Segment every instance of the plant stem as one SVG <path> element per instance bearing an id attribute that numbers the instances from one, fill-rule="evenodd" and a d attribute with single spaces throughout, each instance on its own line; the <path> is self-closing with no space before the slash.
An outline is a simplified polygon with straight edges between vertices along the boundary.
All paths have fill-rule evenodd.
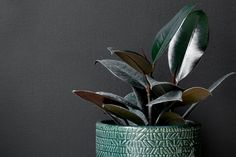
<path id="1" fill-rule="evenodd" d="M 175 75 L 172 79 L 173 84 L 177 85 L 175 84 L 177 84 L 176 81 Z"/>
<path id="2" fill-rule="evenodd" d="M 150 89 L 151 91 L 150 85 L 147 78 L 148 76 L 149 75 L 145 75 L 146 81 L 147 81 L 147 85 L 146 89 L 148 104 L 151 100 L 150 99 Z M 148 108 L 148 117 L 149 125 L 153 124 L 152 123 L 152 108 L 150 105 Z"/>
<path id="3" fill-rule="evenodd" d="M 185 118 L 190 115 L 190 114 L 193 110 L 193 108 L 194 110 L 197 105 L 197 103 L 195 103 L 191 105 L 187 110 L 188 111 L 184 111 L 186 112 L 182 115 L 182 118 Z"/>
<path id="4" fill-rule="evenodd" d="M 151 106 L 148 106 L 148 117 L 149 125 L 151 125 L 152 121 L 152 110 Z M 147 95 L 148 103 L 150 102 L 150 89 L 148 88 L 146 88 Z"/>

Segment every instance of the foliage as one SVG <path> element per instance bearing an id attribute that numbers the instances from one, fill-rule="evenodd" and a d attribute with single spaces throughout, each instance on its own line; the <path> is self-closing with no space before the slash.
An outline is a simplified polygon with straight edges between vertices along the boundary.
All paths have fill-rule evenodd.
<path id="1" fill-rule="evenodd" d="M 184 78 L 197 66 L 207 47 L 209 36 L 208 19 L 206 14 L 201 10 L 194 10 L 194 5 L 190 4 L 183 7 L 157 34 L 154 40 L 151 54 L 152 58 L 152 62 L 148 60 L 147 57 L 136 52 L 116 49 L 109 47 L 108 50 L 112 54 L 117 55 L 122 61 L 108 59 L 98 60 L 96 62 L 102 65 L 115 76 L 121 80 L 131 85 L 132 91 L 123 97 L 111 93 L 101 92 L 96 92 L 84 90 L 73 90 L 73 93 L 88 101 L 89 101 L 95 104 L 107 114 L 113 121 L 119 125 L 167 125 L 184 124 L 187 117 L 197 105 L 200 102 L 212 95 L 212 91 L 228 77 L 236 73 L 234 72 L 230 73 L 223 76 L 208 88 L 198 87 L 184 88 L 179 85 L 179 82 Z M 171 73 L 172 73 L 172 82 L 161 82 L 154 79 L 152 75 L 155 69 L 155 64 L 166 50 L 168 48 L 168 61 Z M 186 111 L 183 115 L 174 112 L 175 108 L 182 107 L 184 106 L 188 107 Z"/>

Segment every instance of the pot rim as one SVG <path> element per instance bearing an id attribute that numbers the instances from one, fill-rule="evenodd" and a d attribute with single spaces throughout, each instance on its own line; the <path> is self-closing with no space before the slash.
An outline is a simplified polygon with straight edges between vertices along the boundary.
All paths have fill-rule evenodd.
<path id="1" fill-rule="evenodd" d="M 184 124 L 169 125 L 153 126 L 154 125 L 150 126 L 143 125 L 141 126 L 142 125 L 138 126 L 126 126 L 114 124 L 115 123 L 111 120 L 102 120 L 97 122 L 96 121 L 96 125 L 100 125 L 109 126 L 115 127 L 130 128 L 151 128 L 149 129 L 154 128 L 181 128 L 196 127 L 201 127 L 201 123 L 195 121 L 187 120 L 185 121 L 188 123 Z"/>

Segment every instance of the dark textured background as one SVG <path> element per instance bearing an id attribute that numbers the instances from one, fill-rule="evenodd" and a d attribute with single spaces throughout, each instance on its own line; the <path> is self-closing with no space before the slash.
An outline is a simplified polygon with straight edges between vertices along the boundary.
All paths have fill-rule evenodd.
<path id="1" fill-rule="evenodd" d="M 181 0 L 176 1 L 170 0 L 121 0 L 117 1 L 103 0 L 44 0 L 40 1 L 26 0 L 0 0 L 0 7 L 0 130 L 0 157 L 95 157 L 95 122 L 106 117 L 94 107 L 71 94 L 71 89 L 87 89 L 108 91 L 122 95 L 126 94 L 130 90 L 126 85 L 110 75 L 104 68 L 93 64 L 96 59 L 107 58 L 112 58 L 106 50 L 106 46 L 110 46 L 138 51 L 143 47 L 146 52 L 150 52 L 152 41 L 157 31 L 184 5 L 189 1 Z M 217 1 L 213 0 L 198 2 L 198 7 L 203 9 L 208 13 L 210 24 L 210 44 L 205 55 L 197 68 L 185 80 L 183 86 L 208 86 L 219 77 L 228 72 L 236 70 L 236 64 L 235 60 L 236 54 L 236 21 L 236 4 L 234 0 Z M 214 92 L 214 96 L 201 104 L 192 115 L 192 119 L 199 121 L 203 124 L 202 132 L 203 136 L 203 157 L 213 157 L 236 156 L 236 123 L 235 119 L 236 103 L 235 95 L 236 83 L 236 78 L 230 78 Z M 169 79 L 170 75 L 165 58 L 159 60 L 157 76 L 159 80 Z"/>

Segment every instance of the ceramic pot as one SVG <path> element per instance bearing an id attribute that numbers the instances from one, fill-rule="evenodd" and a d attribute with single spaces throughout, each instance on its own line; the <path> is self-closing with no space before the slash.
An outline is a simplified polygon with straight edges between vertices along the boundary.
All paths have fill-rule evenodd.
<path id="1" fill-rule="evenodd" d="M 121 126 L 113 124 L 109 121 L 103 121 L 96 124 L 96 157 L 199 157 L 200 147 L 200 124 L 189 122 L 183 125 L 159 126 Z"/>

